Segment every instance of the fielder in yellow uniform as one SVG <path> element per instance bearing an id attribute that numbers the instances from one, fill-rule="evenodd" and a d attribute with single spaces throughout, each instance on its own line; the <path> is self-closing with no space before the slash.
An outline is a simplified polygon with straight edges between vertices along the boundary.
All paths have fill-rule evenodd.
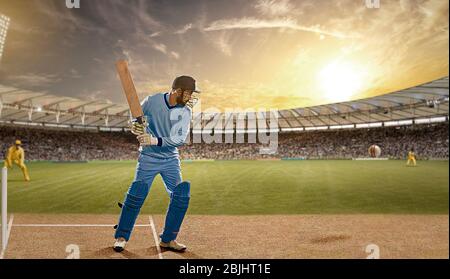
<path id="1" fill-rule="evenodd" d="M 24 162 L 25 160 L 25 155 L 24 150 L 21 146 L 21 141 L 16 139 L 15 144 L 15 145 L 10 147 L 8 150 L 4 164 L 4 166 L 8 168 L 12 168 L 13 163 L 20 167 L 23 173 L 25 181 L 30 181 L 30 179 L 27 168 Z"/>
<path id="2" fill-rule="evenodd" d="M 409 166 L 412 161 L 414 167 L 415 165 L 416 167 L 416 156 L 414 152 L 414 149 L 411 149 L 408 153 L 407 167 L 408 166 Z"/>

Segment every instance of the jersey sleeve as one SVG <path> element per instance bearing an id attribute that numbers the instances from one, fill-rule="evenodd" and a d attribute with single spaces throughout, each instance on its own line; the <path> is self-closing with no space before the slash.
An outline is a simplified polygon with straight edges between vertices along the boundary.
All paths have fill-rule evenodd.
<path id="1" fill-rule="evenodd" d="M 171 117 L 172 120 L 179 120 L 173 126 L 170 132 L 170 137 L 164 137 L 158 138 L 158 146 L 165 147 L 178 147 L 184 144 L 189 133 L 190 129 L 191 115 L 191 110 L 187 109 L 185 110 L 181 110 L 175 111 Z"/>
<path id="2" fill-rule="evenodd" d="M 7 152 L 6 161 L 9 163 L 7 164 L 11 164 L 12 160 L 12 154 L 13 156 L 12 152 L 13 153 L 11 148 L 9 148 Z"/>
<path id="3" fill-rule="evenodd" d="M 147 96 L 141 103 L 141 105 L 144 115 L 149 115 L 150 113 L 150 97 L 152 96 Z"/>

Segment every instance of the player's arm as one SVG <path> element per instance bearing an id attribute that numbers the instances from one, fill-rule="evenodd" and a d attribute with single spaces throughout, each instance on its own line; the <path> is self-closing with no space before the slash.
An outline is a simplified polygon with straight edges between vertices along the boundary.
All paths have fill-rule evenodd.
<path id="1" fill-rule="evenodd" d="M 10 147 L 7 152 L 6 161 L 6 165 L 8 168 L 12 166 L 12 150 Z"/>
<path id="2" fill-rule="evenodd" d="M 149 133 L 147 128 L 148 124 L 147 118 L 150 114 L 151 116 L 150 96 L 148 96 L 141 102 L 141 106 L 144 114 L 143 123 L 141 124 L 137 122 L 133 122 L 131 130 L 132 133 L 137 136 L 137 138 L 141 146 L 155 145 L 159 145 L 159 143 L 158 139 Z"/>
<path id="3" fill-rule="evenodd" d="M 178 147 L 184 144 L 190 129 L 191 112 L 187 110 L 182 111 L 175 111 L 181 114 L 175 113 L 170 117 L 174 119 L 179 119 L 179 116 L 181 116 L 181 120 L 178 121 L 172 128 L 170 132 L 170 137 L 164 137 L 156 138 L 148 134 L 144 134 L 137 137 L 141 145 L 156 145 L 162 147 Z"/>
<path id="4" fill-rule="evenodd" d="M 147 97 L 141 102 L 141 106 L 145 116 L 142 124 L 137 121 L 133 121 L 130 123 L 130 127 L 131 133 L 132 133 L 137 136 L 145 134 L 147 131 L 148 122 L 147 120 L 147 116 L 150 115 L 149 110 L 149 97 Z"/>
<path id="5" fill-rule="evenodd" d="M 179 114 L 170 115 L 174 119 L 179 119 L 179 116 L 181 116 L 181 120 L 174 125 L 171 130 L 170 137 L 166 137 L 158 138 L 158 145 L 164 147 L 168 146 L 173 147 L 178 147 L 184 144 L 190 130 L 191 114 L 190 110 L 184 110 Z"/>

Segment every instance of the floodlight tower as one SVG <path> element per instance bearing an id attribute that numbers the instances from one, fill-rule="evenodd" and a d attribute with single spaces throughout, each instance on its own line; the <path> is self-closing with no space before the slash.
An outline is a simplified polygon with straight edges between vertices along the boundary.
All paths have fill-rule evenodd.
<path id="1" fill-rule="evenodd" d="M 1 60 L 6 40 L 7 32 L 9 27 L 10 19 L 10 18 L 2 14 L 0 14 L 0 62 Z"/>

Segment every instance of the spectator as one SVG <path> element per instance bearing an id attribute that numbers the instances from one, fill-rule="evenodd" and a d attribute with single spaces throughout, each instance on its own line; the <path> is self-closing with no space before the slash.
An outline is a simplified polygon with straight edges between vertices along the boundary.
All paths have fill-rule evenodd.
<path id="1" fill-rule="evenodd" d="M 222 160 L 245 159 L 295 158 L 318 159 L 346 159 L 368 157 L 368 147 L 373 144 L 379 145 L 382 150 L 382 157 L 387 157 L 393 159 L 404 159 L 409 149 L 413 146 L 419 159 L 448 159 L 449 155 L 448 128 L 448 123 L 441 124 L 363 129 L 315 131 L 291 133 L 280 133 L 278 140 L 278 153 L 273 155 L 259 155 L 261 145 L 245 143 L 220 144 L 190 143 L 180 148 L 181 159 L 213 159 Z M 121 132 L 101 132 L 47 129 L 31 127 L 24 127 L 0 126 L 0 148 L 4 156 L 8 147 L 16 138 L 20 138 L 27 153 L 27 160 L 70 161 L 101 160 L 136 160 L 138 155 L 138 142 L 131 133 Z"/>

